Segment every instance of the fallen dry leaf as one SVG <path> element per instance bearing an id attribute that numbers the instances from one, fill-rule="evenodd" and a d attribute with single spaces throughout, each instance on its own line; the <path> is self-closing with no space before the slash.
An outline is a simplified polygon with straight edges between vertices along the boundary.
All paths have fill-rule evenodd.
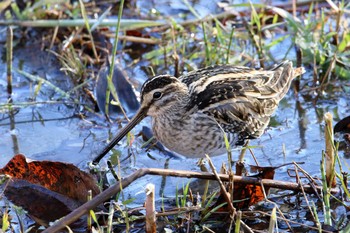
<path id="1" fill-rule="evenodd" d="M 27 211 L 31 218 L 41 225 L 48 226 L 50 221 L 52 222 L 66 215 L 81 205 L 81 203 L 68 197 L 58 193 L 50 190 L 42 186 L 37 184 L 33 184 L 26 180 L 16 179 L 10 178 L 12 179 L 8 179 L 4 186 L 4 193 L 7 198 L 16 205 L 21 207 Z M 80 229 L 86 228 L 86 218 L 82 218 L 70 225 L 71 228 L 76 232 Z"/>
<path id="2" fill-rule="evenodd" d="M 100 191 L 94 178 L 89 174 L 81 170 L 72 164 L 48 161 L 37 161 L 27 162 L 26 157 L 21 154 L 17 154 L 0 170 L 0 174 L 6 174 L 14 178 L 26 180 L 33 184 L 39 184 L 52 191 L 57 192 L 78 201 L 83 202 L 87 201 L 88 191 L 91 190 L 93 196 L 97 195 Z"/>
<path id="3" fill-rule="evenodd" d="M 261 186 L 252 184 L 235 183 L 234 186 L 233 196 L 233 200 L 238 202 L 234 202 L 234 206 L 239 209 L 248 208 L 248 207 L 257 203 L 261 201 L 265 198 L 263 190 Z M 261 179 L 272 179 L 274 178 L 275 170 L 277 167 L 266 167 L 254 166 L 250 166 L 250 171 L 259 172 L 255 175 L 250 176 L 248 177 L 253 177 Z M 269 187 L 264 187 L 266 194 L 267 195 L 269 191 Z M 238 174 L 236 175 L 240 175 L 242 174 Z"/>
<path id="4" fill-rule="evenodd" d="M 239 209 L 243 209 L 255 204 L 261 201 L 265 198 L 263 190 L 260 185 L 250 184 L 238 183 L 234 183 L 233 192 L 233 196 L 232 198 L 234 207 Z M 249 166 L 249 170 L 257 174 L 249 176 L 247 177 L 253 177 L 263 179 L 273 179 L 274 177 L 276 167 L 267 167 L 253 166 Z M 247 170 L 242 163 L 236 163 L 236 175 L 243 176 L 247 173 Z M 226 201 L 222 193 L 221 192 L 215 205 L 215 207 Z M 266 194 L 268 195 L 269 187 L 265 187 Z M 220 209 L 223 211 L 227 211 L 226 207 Z"/>

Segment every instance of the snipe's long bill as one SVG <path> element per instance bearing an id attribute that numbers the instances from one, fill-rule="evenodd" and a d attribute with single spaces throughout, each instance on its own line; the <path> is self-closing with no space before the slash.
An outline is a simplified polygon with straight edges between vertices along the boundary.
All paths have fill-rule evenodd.
<path id="1" fill-rule="evenodd" d="M 164 146 L 175 152 L 188 157 L 204 157 L 205 153 L 212 156 L 225 153 L 224 131 L 232 146 L 242 145 L 246 139 L 253 139 L 259 137 L 267 126 L 272 115 L 280 102 L 287 92 L 293 79 L 305 71 L 301 68 L 293 68 L 291 61 L 284 61 L 270 70 L 257 70 L 245 67 L 228 65 L 216 65 L 190 72 L 178 78 L 168 75 L 155 76 L 144 83 L 141 90 L 141 106 L 139 110 L 129 123 L 123 128 L 93 161 L 93 163 L 98 163 L 131 129 L 147 116 L 152 116 L 152 129 L 155 136 Z"/>

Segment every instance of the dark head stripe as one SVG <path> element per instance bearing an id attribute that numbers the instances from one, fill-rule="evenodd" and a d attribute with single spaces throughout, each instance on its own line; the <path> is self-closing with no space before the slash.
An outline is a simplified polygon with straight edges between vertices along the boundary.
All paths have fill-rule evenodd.
<path id="1" fill-rule="evenodd" d="M 160 76 L 156 76 L 146 81 L 143 85 L 141 89 L 141 92 L 144 94 L 150 92 L 155 89 L 162 88 L 172 83 L 178 82 L 176 78 L 169 75 L 158 75 Z"/>

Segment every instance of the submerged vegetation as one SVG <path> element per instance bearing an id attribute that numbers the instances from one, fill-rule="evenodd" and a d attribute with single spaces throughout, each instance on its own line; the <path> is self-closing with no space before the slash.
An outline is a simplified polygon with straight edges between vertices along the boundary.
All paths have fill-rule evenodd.
<path id="1" fill-rule="evenodd" d="M 31 107 L 56 105 L 65 110 L 69 118 L 76 117 L 89 124 L 91 128 L 128 119 L 139 106 L 137 102 L 137 91 L 146 77 L 155 74 L 170 73 L 177 77 L 183 73 L 205 66 L 224 63 L 265 68 L 286 59 L 292 60 L 296 66 L 306 67 L 307 73 L 294 82 L 294 92 L 299 115 L 300 135 L 306 127 L 303 122 L 306 110 L 299 102 L 308 102 L 310 108 L 321 102 L 344 95 L 349 103 L 350 55 L 350 3 L 343 1 L 293 1 L 274 5 L 260 2 L 235 4 L 217 1 L 213 9 L 207 7 L 211 14 L 200 12 L 200 5 L 189 0 L 176 1 L 171 9 L 163 4 L 147 4 L 137 1 L 110 3 L 103 1 L 10 1 L 6 0 L 0 3 L 0 32 L 10 35 L 1 52 L 7 54 L 8 68 L 0 67 L 2 71 L 8 70 L 7 84 L 0 82 L 0 90 L 8 95 L 1 95 L 0 110 L 2 120 L 9 119 L 14 153 L 19 153 L 13 119 L 19 112 L 29 108 L 33 113 L 33 120 L 46 124 L 40 110 Z M 129 164 L 126 175 L 122 162 L 131 158 L 122 156 L 123 149 L 115 149 L 108 162 L 109 168 L 89 167 L 99 175 L 102 189 L 107 185 L 114 187 L 113 193 L 108 193 L 112 198 L 102 209 L 90 211 L 88 223 L 80 228 L 103 232 L 135 232 L 147 228 L 149 232 L 211 232 L 258 232 L 262 231 L 277 232 L 281 231 L 292 232 L 350 232 L 349 214 L 348 163 L 338 152 L 340 143 L 336 142 L 329 114 L 326 114 L 327 121 L 323 136 L 326 146 L 320 145 L 321 150 L 316 162 L 321 161 L 318 174 L 309 174 L 307 162 L 304 166 L 294 161 L 288 174 L 296 184 L 296 188 L 279 189 L 279 179 L 275 178 L 277 186 L 267 184 L 280 164 L 275 167 L 242 166 L 244 154 L 249 152 L 253 157 L 256 147 L 246 144 L 236 165 L 236 176 L 244 175 L 247 168 L 259 173 L 253 186 L 236 186 L 232 172 L 231 151 L 228 147 L 227 165 L 223 165 L 221 173 L 229 175 L 217 175 L 213 165 L 210 171 L 225 181 L 220 192 L 210 190 L 209 179 L 215 179 L 214 175 L 187 173 L 174 170 L 143 168 L 134 172 L 136 166 Z M 161 197 L 154 209 L 148 210 L 134 204 L 134 197 L 124 195 L 125 186 L 146 174 L 151 175 L 205 178 L 204 190 L 195 192 L 190 181 L 180 187 L 173 187 L 173 198 Z M 33 46 L 32 64 L 44 56 L 48 67 L 53 59 L 61 70 L 55 79 L 35 67 L 29 68 L 17 61 L 12 64 L 12 48 L 14 62 L 20 50 Z M 17 208 L 7 205 L 2 210 L 2 230 L 26 232 L 35 229 L 25 225 L 24 214 Z M 127 148 L 131 157 L 143 147 L 165 150 L 143 131 L 146 143 L 141 147 L 131 132 L 127 138 Z M 257 199 L 256 203 L 245 200 L 247 205 L 236 204 L 237 199 L 231 204 L 233 193 L 254 188 L 253 195 L 261 195 L 256 197 L 242 195 L 239 199 Z M 323 125 L 324 112 L 317 112 L 318 124 Z M 25 96 L 13 95 L 24 87 L 29 94 Z M 149 216 L 156 212 L 157 220 L 153 226 Z M 156 192 L 147 185 L 147 198 Z M 333 112 L 336 121 L 341 117 Z M 149 159 L 155 160 L 149 153 Z"/>

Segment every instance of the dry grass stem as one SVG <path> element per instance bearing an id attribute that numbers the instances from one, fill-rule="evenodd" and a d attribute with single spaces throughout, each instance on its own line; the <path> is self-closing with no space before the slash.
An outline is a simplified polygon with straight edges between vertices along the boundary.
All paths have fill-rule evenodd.
<path id="1" fill-rule="evenodd" d="M 315 223 L 317 223 L 316 218 L 314 215 L 313 211 L 312 210 L 311 204 L 310 204 L 306 194 L 302 186 L 302 182 L 301 182 L 297 166 L 295 166 L 295 170 L 296 178 L 297 182 L 300 184 L 301 190 L 302 193 L 304 197 L 310 212 L 313 219 Z"/>
<path id="2" fill-rule="evenodd" d="M 155 233 L 157 230 L 156 219 L 155 200 L 155 188 L 154 184 L 148 184 L 146 187 L 145 191 L 146 195 L 146 200 L 145 204 L 146 212 L 146 232 L 149 233 Z"/>
<path id="3" fill-rule="evenodd" d="M 335 187 L 336 183 L 336 179 L 334 167 L 335 163 L 335 153 L 334 142 L 333 127 L 332 123 L 333 119 L 332 113 L 328 112 L 324 114 L 325 126 L 325 138 L 326 148 L 325 152 L 326 162 L 326 172 L 327 186 L 330 187 Z"/>
<path id="4" fill-rule="evenodd" d="M 221 191 L 224 196 L 231 214 L 232 217 L 234 217 L 236 213 L 236 211 L 232 203 L 232 197 L 228 191 L 227 193 L 227 191 L 217 172 L 216 171 L 215 167 L 212 162 L 209 156 L 207 154 L 206 157 L 214 175 L 216 179 L 219 183 Z"/>

